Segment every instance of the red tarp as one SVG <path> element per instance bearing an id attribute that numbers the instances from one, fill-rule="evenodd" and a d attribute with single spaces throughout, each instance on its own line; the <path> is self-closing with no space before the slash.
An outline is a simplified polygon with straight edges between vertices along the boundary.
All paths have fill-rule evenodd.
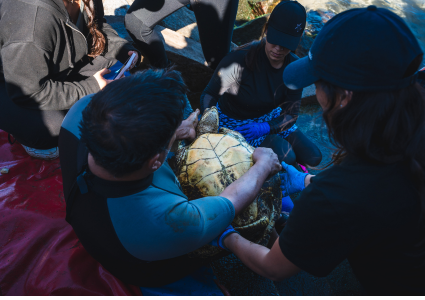
<path id="1" fill-rule="evenodd" d="M 65 220 L 65 201 L 63 196 L 62 181 L 59 159 L 51 161 L 46 161 L 30 158 L 18 142 L 11 146 L 8 142 L 7 134 L 0 130 L 0 169 L 9 168 L 9 173 L 0 175 L 0 295 L 141 295 L 140 289 L 134 286 L 126 285 L 113 276 L 89 255 L 81 245 L 71 226 Z"/>

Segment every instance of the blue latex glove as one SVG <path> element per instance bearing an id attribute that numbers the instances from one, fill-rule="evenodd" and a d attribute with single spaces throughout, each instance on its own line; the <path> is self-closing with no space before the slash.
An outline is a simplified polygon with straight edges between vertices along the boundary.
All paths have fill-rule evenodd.
<path id="1" fill-rule="evenodd" d="M 286 162 L 281 162 L 282 167 L 286 170 L 286 173 L 281 172 L 279 173 L 281 178 L 281 186 L 283 197 L 288 196 L 291 194 L 296 193 L 302 191 L 305 187 L 305 178 L 308 174 L 300 172 L 294 167 L 285 163 Z"/>
<path id="2" fill-rule="evenodd" d="M 236 233 L 239 234 L 233 227 L 232 225 L 229 225 L 221 234 L 209 243 L 210 245 L 218 247 L 228 251 L 231 251 L 223 245 L 223 239 L 232 233 Z"/>
<path id="3" fill-rule="evenodd" d="M 289 196 L 284 196 L 286 197 L 282 197 L 282 207 L 281 211 L 284 212 L 290 213 L 292 210 L 294 206 L 294 204 L 292 200 Z"/>
<path id="4" fill-rule="evenodd" d="M 259 123 L 254 122 L 249 124 L 248 124 L 235 128 L 234 130 L 239 132 L 244 136 L 247 141 L 250 141 L 258 138 L 268 134 L 270 133 L 270 126 L 267 122 Z"/>

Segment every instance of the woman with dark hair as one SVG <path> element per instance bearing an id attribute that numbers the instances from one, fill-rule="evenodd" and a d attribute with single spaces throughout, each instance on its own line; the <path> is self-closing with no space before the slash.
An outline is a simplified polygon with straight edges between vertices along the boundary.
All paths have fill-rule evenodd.
<path id="1" fill-rule="evenodd" d="M 302 270 L 317 276 L 326 276 L 340 263 L 347 258 L 365 293 L 375 295 L 425 295 L 425 92 L 416 81 L 418 76 L 417 70 L 424 55 L 415 37 L 402 19 L 388 10 L 370 6 L 366 8 L 349 10 L 334 17 L 324 26 L 314 42 L 308 56 L 288 66 L 283 75 L 284 82 L 290 89 L 298 89 L 315 82 L 317 98 L 324 111 L 323 115 L 331 139 L 336 147 L 332 160 L 333 165 L 316 176 L 306 175 L 283 163 L 286 173 L 281 174 L 286 184 L 285 194 L 302 191 L 284 229 L 270 250 L 264 247 L 249 242 L 237 234 L 223 234 L 218 240 L 222 246 L 233 252 L 251 269 L 264 276 L 277 281 L 287 278 Z"/>
<path id="2" fill-rule="evenodd" d="M 292 53 L 297 47 L 304 30 L 306 22 L 306 12 L 303 6 L 295 1 L 284 1 L 275 7 L 263 31 L 268 36 L 259 42 L 253 42 L 230 53 L 222 60 L 201 97 L 201 111 L 215 105 L 220 111 L 220 125 L 240 132 L 253 147 L 271 147 L 278 155 L 280 160 L 296 166 L 296 161 L 304 165 L 317 166 L 321 160 L 321 152 L 295 125 L 299 111 L 303 89 L 291 90 L 286 87 L 282 79 L 282 73 L 287 66 L 299 58 Z"/>
<path id="3" fill-rule="evenodd" d="M 40 0 L 36 1 L 16 0 L 0 0 L 0 129 L 5 130 L 15 139 L 22 144 L 28 154 L 36 158 L 51 159 L 58 157 L 58 136 L 62 121 L 69 108 L 82 97 L 97 92 L 107 85 L 109 81 L 102 77 L 110 71 L 105 69 L 110 67 L 118 61 L 124 63 L 132 53 L 138 53 L 131 43 L 119 37 L 117 33 L 104 19 L 103 5 L 101 0 Z"/>
<path id="4" fill-rule="evenodd" d="M 166 68 L 169 64 L 162 39 L 153 29 L 163 19 L 185 6 L 189 6 L 195 15 L 199 33 L 201 46 L 208 66 L 215 69 L 221 60 L 230 50 L 233 28 L 238 8 L 239 0 L 154 0 L 135 0 L 130 7 L 125 17 L 125 26 L 128 32 L 144 56 L 148 58 L 151 65 L 157 68 Z"/>

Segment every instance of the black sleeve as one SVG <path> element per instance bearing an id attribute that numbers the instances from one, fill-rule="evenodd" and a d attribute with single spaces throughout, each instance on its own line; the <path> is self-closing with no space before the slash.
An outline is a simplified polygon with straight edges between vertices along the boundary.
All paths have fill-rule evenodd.
<path id="1" fill-rule="evenodd" d="M 295 202 L 295 206 L 279 239 L 279 243 L 281 250 L 285 257 L 298 267 L 312 275 L 321 277 L 326 276 L 352 252 L 353 246 L 350 240 L 350 231 L 338 210 L 324 195 L 323 188 L 317 188 L 317 177 L 313 183 L 312 183 L 303 191 Z"/>
<path id="2" fill-rule="evenodd" d="M 220 96 L 228 90 L 233 84 L 237 84 L 240 80 L 244 66 L 245 51 L 240 50 L 229 53 L 226 57 L 224 57 L 221 61 L 214 73 L 210 81 L 201 96 L 200 102 L 201 112 L 210 107 L 216 105 Z"/>

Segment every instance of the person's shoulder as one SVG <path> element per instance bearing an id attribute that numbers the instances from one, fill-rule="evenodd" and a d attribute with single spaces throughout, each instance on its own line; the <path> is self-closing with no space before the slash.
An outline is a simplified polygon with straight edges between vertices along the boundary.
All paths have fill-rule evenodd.
<path id="1" fill-rule="evenodd" d="M 245 58 L 247 54 L 249 49 L 247 48 L 242 48 L 238 47 L 227 54 L 222 60 L 222 62 L 226 62 L 230 63 L 235 62 L 241 65 L 244 65 L 245 63 Z"/>
<path id="2" fill-rule="evenodd" d="M 43 49 L 47 48 L 46 42 L 57 38 L 57 32 L 61 25 L 59 20 L 64 18 L 64 12 L 58 7 L 54 1 L 41 1 L 32 3 L 25 1 L 16 0 L 10 1 L 5 1 L 1 2 L 2 23 L 2 27 L 8 30 L 8 43 L 33 43 Z"/>
<path id="3" fill-rule="evenodd" d="M 80 132 L 79 125 L 82 118 L 82 113 L 83 111 L 87 106 L 88 105 L 95 94 L 91 94 L 82 98 L 76 102 L 68 112 L 65 117 L 62 123 L 61 127 L 67 130 L 73 134 L 78 138 L 80 138 Z"/>

